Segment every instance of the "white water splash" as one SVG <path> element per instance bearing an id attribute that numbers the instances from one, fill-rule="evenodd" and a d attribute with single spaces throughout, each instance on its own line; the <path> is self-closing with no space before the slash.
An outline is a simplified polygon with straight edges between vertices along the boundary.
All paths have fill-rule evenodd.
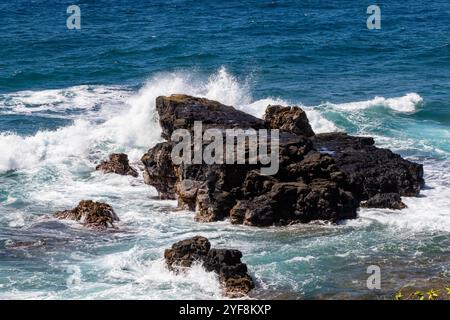
<path id="1" fill-rule="evenodd" d="M 122 87 L 116 86 L 94 86 L 82 85 L 63 89 L 52 89 L 37 91 L 22 91 L 0 95 L 0 113 L 19 114 L 63 113 L 67 116 L 66 111 L 71 110 L 83 110 L 87 111 L 101 105 L 106 105 L 113 106 L 122 101 L 131 94 Z"/>
<path id="2" fill-rule="evenodd" d="M 17 112 L 33 110 L 58 111 L 77 108 L 92 109 L 95 105 L 101 109 L 93 115 L 80 115 L 75 118 L 73 124 L 54 131 L 40 131 L 32 136 L 22 136 L 10 133 L 0 133 L 0 139 L 0 172 L 29 168 L 46 164 L 66 163 L 69 158 L 88 159 L 93 152 L 103 157 L 112 152 L 123 151 L 128 153 L 132 161 L 137 161 L 145 150 L 160 140 L 160 128 L 157 122 L 155 106 L 156 96 L 181 93 L 213 99 L 261 117 L 268 104 L 289 104 L 282 100 L 269 98 L 253 101 L 246 83 L 241 83 L 224 68 L 220 68 L 217 72 L 204 81 L 200 77 L 187 73 L 162 73 L 154 76 L 133 96 L 125 88 L 97 86 L 81 86 L 59 90 L 47 90 L 35 92 L 27 91 L 7 95 L 6 99 L 13 101 Z M 316 110 L 305 109 L 314 130 L 318 132 L 333 131 L 337 129 L 332 123 L 321 116 Z"/>

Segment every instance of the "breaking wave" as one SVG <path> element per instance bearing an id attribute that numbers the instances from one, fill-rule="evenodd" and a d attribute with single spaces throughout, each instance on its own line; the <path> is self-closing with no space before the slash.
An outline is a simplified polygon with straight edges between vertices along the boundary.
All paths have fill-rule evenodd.
<path id="1" fill-rule="evenodd" d="M 376 97 L 370 100 L 364 101 L 353 102 L 340 104 L 327 103 L 326 105 L 330 107 L 338 109 L 344 111 L 354 111 L 366 109 L 376 107 L 380 107 L 388 108 L 394 111 L 404 113 L 412 113 L 416 112 L 417 107 L 423 104 L 423 98 L 419 94 L 415 93 L 409 93 L 403 96 L 392 98 Z"/>
<path id="2" fill-rule="evenodd" d="M 23 136 L 6 132 L 0 133 L 0 148 L 4 151 L 0 156 L 0 172 L 28 168 L 48 162 L 55 163 L 65 162 L 68 158 L 75 157 L 86 159 L 92 154 L 106 155 L 115 151 L 129 152 L 131 160 L 137 160 L 145 149 L 159 141 L 160 129 L 155 116 L 155 100 L 157 96 L 181 93 L 209 98 L 261 117 L 268 104 L 289 104 L 281 99 L 269 98 L 253 101 L 246 81 L 241 82 L 223 67 L 206 79 L 186 72 L 162 73 L 154 76 L 136 93 L 132 94 L 128 88 L 99 86 L 79 86 L 60 90 L 24 91 L 3 95 L 0 100 L 0 110 L 16 113 L 57 112 L 80 109 L 90 111 L 94 109 L 95 113 L 85 113 L 75 116 L 71 125 L 52 131 L 40 131 L 32 136 Z M 327 121 L 317 110 L 307 109 L 307 113 L 314 130 L 318 132 L 333 131 L 337 129 L 332 122 Z"/>

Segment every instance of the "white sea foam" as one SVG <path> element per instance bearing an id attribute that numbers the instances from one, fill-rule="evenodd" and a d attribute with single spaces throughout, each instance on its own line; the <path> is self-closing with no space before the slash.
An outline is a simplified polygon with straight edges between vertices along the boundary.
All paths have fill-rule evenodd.
<path id="1" fill-rule="evenodd" d="M 106 278 L 118 282 L 126 283 L 113 290 L 120 290 L 120 295 L 124 295 L 128 297 L 143 298 L 159 298 L 163 297 L 167 298 L 182 297 L 186 299 L 203 298 L 203 299 L 222 298 L 221 290 L 217 275 L 212 272 L 206 272 L 201 265 L 195 264 L 184 272 L 176 274 L 168 270 L 163 259 L 161 259 L 162 253 L 158 251 L 157 253 L 158 259 L 152 259 L 148 257 L 149 251 L 138 247 L 134 247 L 130 250 L 104 256 L 93 262 L 96 268 L 104 270 Z M 105 291 L 95 298 L 107 297 L 109 292 Z M 128 286 L 129 283 L 134 283 L 133 287 Z"/>
<path id="2" fill-rule="evenodd" d="M 284 100 L 276 98 L 266 98 L 264 99 L 257 100 L 249 104 L 243 105 L 237 105 L 238 109 L 253 115 L 257 117 L 262 118 L 267 107 L 267 106 L 272 105 L 293 106 L 296 105 L 302 107 L 306 113 L 311 126 L 315 133 L 319 133 L 339 131 L 341 130 L 332 122 L 328 120 L 317 110 L 313 107 L 309 107 L 305 106 L 300 103 L 294 103 Z"/>
<path id="3" fill-rule="evenodd" d="M 298 256 L 290 259 L 285 262 L 289 263 L 308 262 L 316 258 L 308 254 L 308 256 Z"/>
<path id="4" fill-rule="evenodd" d="M 344 221 L 346 225 L 357 227 L 365 227 L 370 225 L 375 222 L 389 227 L 392 232 L 405 236 L 409 236 L 418 232 L 450 232 L 450 174 L 447 165 L 433 161 L 430 163 L 425 163 L 424 167 L 426 186 L 420 193 L 420 197 L 402 197 L 402 200 L 408 207 L 399 211 L 386 209 L 371 209 L 361 208 L 359 212 L 360 219 Z"/>
<path id="5" fill-rule="evenodd" d="M 366 109 L 374 107 L 380 106 L 391 109 L 397 112 L 407 113 L 411 113 L 415 112 L 417 107 L 423 103 L 423 98 L 419 94 L 415 93 L 409 93 L 403 96 L 392 98 L 376 97 L 370 100 L 338 104 L 330 103 L 325 104 L 330 107 L 338 109 L 344 111 L 354 111 Z"/>
<path id="6" fill-rule="evenodd" d="M 68 110 L 89 110 L 101 105 L 106 105 L 113 106 L 122 101 L 130 95 L 130 91 L 118 86 L 95 86 L 81 85 L 63 89 L 52 89 L 37 91 L 21 91 L 8 94 L 0 95 L 0 113 L 26 114 L 52 112 L 65 112 Z"/>
<path id="7" fill-rule="evenodd" d="M 39 131 L 35 135 L 26 137 L 7 133 L 0 133 L 0 148 L 4 151 L 0 156 L 0 172 L 37 166 L 47 163 L 63 163 L 72 158 L 80 158 L 87 159 L 93 152 L 103 156 L 111 152 L 122 150 L 128 152 L 132 160 L 137 160 L 145 149 L 157 142 L 160 138 L 160 128 L 157 122 L 155 107 L 156 96 L 182 93 L 214 99 L 261 117 L 268 104 L 289 104 L 282 100 L 270 98 L 252 101 L 246 81 L 242 83 L 235 77 L 229 74 L 225 68 L 220 68 L 217 72 L 204 81 L 200 78 L 188 73 L 179 72 L 158 74 L 151 78 L 141 90 L 132 96 L 124 88 L 92 87 L 82 86 L 59 90 L 45 90 L 41 92 L 26 91 L 10 94 L 6 96 L 15 105 L 16 111 L 41 110 L 54 111 L 70 108 L 82 108 L 89 109 L 95 106 L 101 108 L 95 117 L 88 117 L 84 114 L 76 118 L 73 124 L 54 131 Z M 323 118 L 317 110 L 306 110 L 313 127 L 317 132 L 333 131 L 337 128 L 329 121 Z"/>
<path id="8" fill-rule="evenodd" d="M 102 120 L 78 117 L 73 124 L 54 131 L 41 131 L 32 136 L 23 136 L 5 133 L 0 134 L 0 172 L 15 169 L 24 169 L 39 168 L 44 164 L 55 168 L 68 179 L 59 189 L 58 184 L 41 189 L 35 194 L 42 199 L 58 198 L 56 191 L 61 192 L 65 188 L 82 197 L 83 192 L 75 190 L 86 190 L 84 197 L 96 192 L 72 176 L 74 171 L 92 169 L 98 160 L 115 151 L 123 151 L 129 154 L 132 162 L 138 162 L 143 152 L 160 139 L 160 128 L 156 119 L 155 102 L 156 96 L 183 93 L 217 100 L 259 117 L 263 115 L 265 108 L 269 105 L 299 105 L 305 109 L 314 130 L 319 133 L 340 130 L 335 124 L 323 117 L 321 107 L 310 107 L 276 98 L 267 98 L 254 101 L 251 96 L 247 81 L 241 81 L 227 72 L 226 68 L 220 68 L 216 73 L 205 79 L 188 72 L 161 73 L 154 76 L 135 94 L 131 94 L 125 88 L 97 86 L 81 86 L 59 90 L 45 90 L 41 92 L 28 91 L 11 94 L 7 97 L 19 110 L 33 106 L 44 109 L 77 107 L 91 109 L 95 106 L 100 108 L 96 113 Z M 331 105 L 335 108 L 345 110 L 357 110 L 380 105 L 404 112 L 412 111 L 423 100 L 419 95 L 412 93 L 399 98 L 376 98 L 370 101 Z M 424 198 L 409 200 L 411 209 L 428 200 Z M 105 194 L 109 183 L 101 182 Z M 430 197 L 438 192 L 438 187 L 430 191 Z M 118 194 L 122 191 L 109 191 Z M 90 180 L 91 185 L 97 185 Z"/>

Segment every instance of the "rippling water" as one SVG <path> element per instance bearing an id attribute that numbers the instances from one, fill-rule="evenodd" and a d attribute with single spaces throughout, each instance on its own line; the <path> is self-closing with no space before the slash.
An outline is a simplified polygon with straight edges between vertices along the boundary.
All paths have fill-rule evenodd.
<path id="1" fill-rule="evenodd" d="M 366 4 L 358 1 L 228 1 L 221 3 L 208 1 L 76 1 L 81 9 L 81 31 L 67 30 L 66 23 L 68 2 L 22 1 L 0 4 L 0 261 L 0 298 L 106 298 L 222 298 L 216 277 L 195 266 L 189 274 L 176 276 L 165 270 L 162 258 L 164 249 L 176 241 L 199 234 L 208 237 L 214 246 L 239 248 L 257 284 L 253 297 L 267 298 L 391 298 L 394 291 L 406 284 L 433 278 L 448 283 L 450 259 L 450 65 L 449 23 L 450 5 L 445 1 L 423 4 L 412 1 L 381 2 L 382 30 L 371 31 L 366 29 Z M 272 228 L 256 228 L 230 225 L 227 221 L 204 224 L 193 222 L 193 213 L 177 210 L 174 202 L 157 200 L 155 189 L 143 184 L 143 179 L 101 174 L 92 169 L 111 152 L 127 152 L 134 166 L 141 166 L 139 159 L 146 150 L 160 140 L 160 129 L 155 118 L 155 97 L 173 93 L 183 93 L 208 97 L 260 116 L 268 104 L 296 104 L 304 107 L 315 132 L 342 130 L 355 134 L 374 136 L 378 146 L 387 147 L 407 158 L 424 164 L 426 185 L 419 198 L 404 198 L 408 208 L 399 212 L 380 209 L 360 209 L 359 218 L 332 226 L 306 225 Z M 52 220 L 51 212 L 74 207 L 81 198 L 109 202 L 121 218 L 120 231 L 98 235 L 75 224 Z M 380 265 L 382 273 L 382 290 L 370 291 L 366 286 L 368 265 Z M 28 246 L 14 247 L 16 241 L 26 241 Z"/>

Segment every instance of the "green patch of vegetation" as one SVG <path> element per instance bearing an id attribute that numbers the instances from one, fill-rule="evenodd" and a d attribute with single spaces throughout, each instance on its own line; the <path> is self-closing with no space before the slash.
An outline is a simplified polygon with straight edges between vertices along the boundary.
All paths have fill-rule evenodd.
<path id="1" fill-rule="evenodd" d="M 445 291 L 432 288 L 425 292 L 419 290 L 412 292 L 408 294 L 404 294 L 401 290 L 395 293 L 394 298 L 396 300 L 450 300 L 450 286 L 446 286 L 448 287 L 445 287 Z"/>

